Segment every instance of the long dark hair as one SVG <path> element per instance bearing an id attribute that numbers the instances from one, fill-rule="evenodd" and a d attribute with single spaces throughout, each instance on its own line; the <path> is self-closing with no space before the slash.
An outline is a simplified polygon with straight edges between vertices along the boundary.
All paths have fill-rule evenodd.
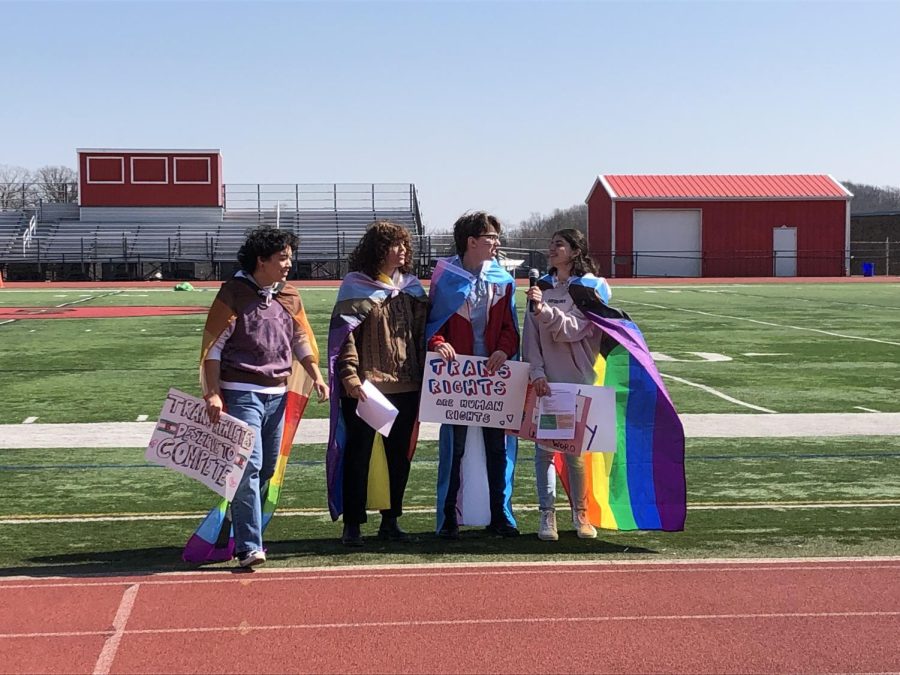
<path id="1" fill-rule="evenodd" d="M 570 274 L 574 276 L 583 276 L 588 273 L 597 275 L 597 268 L 588 251 L 586 238 L 582 232 L 573 228 L 568 228 L 555 231 L 551 237 L 551 240 L 557 236 L 561 237 L 567 241 L 572 249 L 571 269 Z M 555 267 L 549 270 L 550 274 L 555 276 L 557 272 Z"/>
<path id="2" fill-rule="evenodd" d="M 404 264 L 397 269 L 402 273 L 407 274 L 411 272 L 412 252 L 412 245 L 409 231 L 401 225 L 388 221 L 376 221 L 370 225 L 349 257 L 349 270 L 363 273 L 374 279 L 380 274 L 381 267 L 386 260 L 390 246 L 400 242 L 404 247 L 406 254 Z"/>

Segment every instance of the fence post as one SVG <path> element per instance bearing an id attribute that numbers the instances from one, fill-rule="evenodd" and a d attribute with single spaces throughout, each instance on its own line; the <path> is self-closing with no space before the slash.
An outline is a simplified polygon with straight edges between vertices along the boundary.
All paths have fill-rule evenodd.
<path id="1" fill-rule="evenodd" d="M 890 238 L 886 236 L 885 245 L 885 275 L 888 276 L 890 275 Z"/>

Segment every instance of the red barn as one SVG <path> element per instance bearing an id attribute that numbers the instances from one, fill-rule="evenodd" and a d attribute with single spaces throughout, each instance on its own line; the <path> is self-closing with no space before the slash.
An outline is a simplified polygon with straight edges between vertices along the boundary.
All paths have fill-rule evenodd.
<path id="1" fill-rule="evenodd" d="M 80 196 L 80 207 L 222 207 L 222 164 L 219 150 L 131 150 L 109 149 L 78 149 Z"/>
<path id="2" fill-rule="evenodd" d="M 617 277 L 656 276 L 700 277 L 705 276 L 837 276 L 849 273 L 850 201 L 853 195 L 829 175 L 599 175 L 588 197 L 588 236 L 591 253 L 605 275 Z"/>

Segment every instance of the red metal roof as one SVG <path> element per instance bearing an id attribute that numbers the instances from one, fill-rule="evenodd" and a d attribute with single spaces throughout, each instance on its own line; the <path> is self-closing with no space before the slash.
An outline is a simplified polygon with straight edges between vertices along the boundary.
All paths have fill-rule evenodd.
<path id="1" fill-rule="evenodd" d="M 600 175 L 600 182 L 607 186 L 613 198 L 624 199 L 797 199 L 849 198 L 850 194 L 829 175 L 802 175 Z"/>

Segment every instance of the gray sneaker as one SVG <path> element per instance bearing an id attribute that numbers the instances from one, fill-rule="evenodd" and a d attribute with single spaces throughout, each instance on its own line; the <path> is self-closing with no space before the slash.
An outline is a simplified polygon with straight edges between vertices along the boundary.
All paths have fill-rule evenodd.
<path id="1" fill-rule="evenodd" d="M 573 521 L 578 537 L 584 539 L 592 539 L 597 537 L 597 531 L 589 521 L 586 510 L 576 510 L 573 514 Z"/>
<path id="2" fill-rule="evenodd" d="M 547 509 L 540 512 L 540 522 L 538 534 L 538 539 L 545 541 L 558 541 L 558 534 L 555 511 Z"/>

